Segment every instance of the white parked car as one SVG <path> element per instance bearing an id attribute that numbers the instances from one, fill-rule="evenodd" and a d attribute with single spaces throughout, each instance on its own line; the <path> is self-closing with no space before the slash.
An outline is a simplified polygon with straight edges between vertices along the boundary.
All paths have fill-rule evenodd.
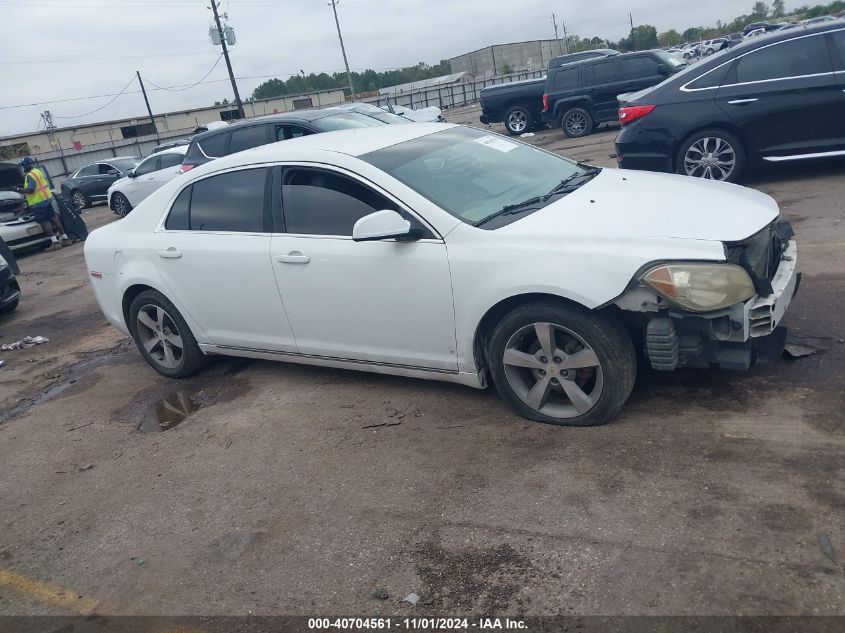
<path id="1" fill-rule="evenodd" d="M 168 182 L 181 174 L 180 166 L 188 149 L 189 145 L 180 145 L 173 148 L 164 150 L 151 155 L 138 164 L 127 176 L 118 180 L 109 187 L 107 194 L 109 207 L 119 216 L 125 216 L 136 206 L 149 195 Z"/>
<path id="2" fill-rule="evenodd" d="M 623 406 L 633 387 L 638 361 L 665 371 L 684 366 L 748 368 L 758 355 L 781 351 L 783 328 L 777 328 L 796 287 L 796 247 L 788 226 L 778 222 L 778 205 L 767 195 L 733 185 L 678 176 L 590 167 L 485 131 L 445 123 L 372 127 L 307 136 L 234 154 L 199 166 L 155 192 L 122 221 L 95 230 L 85 243 L 86 263 L 94 293 L 108 321 L 133 337 L 146 361 L 163 376 L 186 377 L 202 367 L 208 355 L 245 356 L 456 382 L 481 388 L 491 379 L 505 400 L 520 414 L 543 422 L 574 425 L 602 424 Z M 634 340 L 646 353 L 638 360 Z"/>
<path id="3" fill-rule="evenodd" d="M 395 104 L 390 104 L 382 109 L 410 120 L 414 122 L 445 122 L 441 109 L 435 106 L 423 108 L 412 108 Z"/>

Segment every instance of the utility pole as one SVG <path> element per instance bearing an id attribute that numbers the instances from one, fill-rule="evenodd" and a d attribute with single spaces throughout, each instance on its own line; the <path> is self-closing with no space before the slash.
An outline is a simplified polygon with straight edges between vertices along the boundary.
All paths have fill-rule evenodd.
<path id="1" fill-rule="evenodd" d="M 64 176 L 70 175 L 69 173 L 64 154 L 59 137 L 55 135 L 54 131 L 56 127 L 53 121 L 52 113 L 48 110 L 46 110 L 40 115 L 44 122 L 51 144 L 55 143 L 59 150 L 60 158 L 64 172 Z"/>
<path id="2" fill-rule="evenodd" d="M 154 118 L 145 89 L 141 76 L 139 71 L 136 70 L 136 74 L 140 85 L 143 96 L 147 109 L 156 139 L 158 142 L 160 139 L 158 133 L 156 124 Z"/>
<path id="3" fill-rule="evenodd" d="M 337 0 L 331 0 L 331 4 L 333 11 L 342 53 L 347 74 L 350 91 L 350 98 L 354 98 L 354 90 L 351 75 L 340 28 L 336 8 L 337 4 Z"/>
<path id="4" fill-rule="evenodd" d="M 221 42 L 223 54 L 225 59 L 239 114 L 239 118 L 244 119 L 245 115 L 241 99 L 239 94 L 230 60 L 224 32 L 222 27 L 218 11 L 218 0 L 211 0 L 211 7 L 213 11 L 215 21 Z"/>
<path id="5" fill-rule="evenodd" d="M 569 47 L 568 38 L 566 28 L 565 21 L 562 20 L 562 27 L 564 35 L 564 39 L 566 51 L 567 55 L 570 52 Z"/>
<path id="6" fill-rule="evenodd" d="M 559 55 L 562 55 L 562 51 L 561 44 L 558 34 L 558 28 L 554 12 L 551 17 L 554 26 L 555 38 L 558 44 Z"/>
<path id="7" fill-rule="evenodd" d="M 635 40 L 634 27 L 633 22 L 632 15 L 633 14 L 629 13 L 629 17 L 631 29 L 630 40 L 631 38 L 631 44 L 632 50 L 636 50 Z"/>

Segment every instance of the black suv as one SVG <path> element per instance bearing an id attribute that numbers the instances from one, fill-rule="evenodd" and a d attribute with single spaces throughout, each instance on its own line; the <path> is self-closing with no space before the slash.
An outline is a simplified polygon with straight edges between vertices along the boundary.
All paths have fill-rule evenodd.
<path id="1" fill-rule="evenodd" d="M 677 173 L 710 179 L 737 182 L 746 167 L 845 155 L 845 21 L 836 21 L 786 30 L 751 38 L 732 48 L 709 57 L 653 89 L 620 97 L 619 117 L 623 127 L 615 140 L 619 167 Z"/>
<path id="2" fill-rule="evenodd" d="M 291 113 L 265 116 L 233 124 L 224 128 L 212 130 L 193 137 L 181 166 L 182 173 L 214 159 L 262 145 L 316 133 L 355 128 L 380 126 L 386 123 L 366 115 L 344 109 L 326 108 L 327 109 L 304 110 Z"/>
<path id="3" fill-rule="evenodd" d="M 575 138 L 587 135 L 599 124 L 618 120 L 618 95 L 638 91 L 659 83 L 687 65 L 659 50 L 650 50 L 581 61 L 548 71 L 543 102 L 543 120 L 551 126 L 560 126 L 568 137 Z"/>

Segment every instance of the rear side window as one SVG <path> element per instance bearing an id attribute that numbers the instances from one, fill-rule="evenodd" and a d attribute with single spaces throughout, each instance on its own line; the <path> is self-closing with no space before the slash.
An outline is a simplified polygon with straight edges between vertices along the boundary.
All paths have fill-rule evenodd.
<path id="1" fill-rule="evenodd" d="M 821 35 L 798 38 L 766 47 L 748 54 L 738 59 L 734 67 L 735 83 L 744 83 L 831 72 L 831 66 L 828 52 Z"/>
<path id="2" fill-rule="evenodd" d="M 263 145 L 268 143 L 267 132 L 267 127 L 263 125 L 255 125 L 237 129 L 232 131 L 230 144 L 228 153 L 230 154 Z"/>
<path id="3" fill-rule="evenodd" d="M 689 89 L 696 89 L 711 88 L 720 86 L 727 75 L 732 65 L 730 61 L 708 72 L 696 79 L 688 83 L 686 87 Z"/>
<path id="4" fill-rule="evenodd" d="M 175 201 L 171 209 L 165 224 L 165 228 L 169 230 L 189 230 L 189 213 L 192 189 L 191 185 L 181 192 Z"/>
<path id="5" fill-rule="evenodd" d="M 170 154 L 162 154 L 160 158 L 160 162 L 159 169 L 163 169 L 176 166 L 181 164 L 183 160 L 183 155 L 176 153 L 172 153 Z"/>
<path id="6" fill-rule="evenodd" d="M 617 63 L 613 60 L 609 60 L 585 65 L 583 68 L 585 85 L 591 85 L 611 82 L 617 80 Z"/>
<path id="7" fill-rule="evenodd" d="M 572 69 L 559 70 L 554 74 L 553 83 L 553 87 L 556 89 L 565 89 L 574 88 L 579 85 L 579 68 L 570 68 Z"/>
<path id="8" fill-rule="evenodd" d="M 203 153 L 210 158 L 217 158 L 226 155 L 229 136 L 230 134 L 227 132 L 212 136 L 206 139 L 201 139 L 198 143 Z"/>
<path id="9" fill-rule="evenodd" d="M 265 193 L 267 189 L 268 168 L 235 171 L 213 176 L 197 181 L 180 193 L 173 205 L 165 223 L 165 228 L 172 230 L 224 231 L 257 233 L 265 231 Z"/>
<path id="10" fill-rule="evenodd" d="M 834 45 L 834 49 L 838 52 L 837 69 L 841 70 L 845 69 L 845 31 L 841 30 L 839 31 L 831 32 L 829 35 L 832 39 Z"/>
<path id="11" fill-rule="evenodd" d="M 286 170 L 283 182 L 283 204 L 286 232 L 294 234 L 307 234 L 351 236 L 354 224 L 358 219 L 376 211 L 386 209 L 398 210 L 396 206 L 376 192 L 352 179 L 323 170 L 302 168 Z"/>
<path id="12" fill-rule="evenodd" d="M 657 69 L 659 62 L 653 58 L 644 56 L 625 59 L 622 60 L 622 70 L 624 78 L 634 78 L 658 75 Z"/>

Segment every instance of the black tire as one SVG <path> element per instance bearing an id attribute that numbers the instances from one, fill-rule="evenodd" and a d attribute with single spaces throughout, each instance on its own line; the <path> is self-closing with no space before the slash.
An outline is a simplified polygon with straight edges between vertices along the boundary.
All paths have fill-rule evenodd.
<path id="1" fill-rule="evenodd" d="M 494 384 L 502 397 L 514 411 L 527 418 L 545 423 L 569 426 L 591 426 L 604 424 L 621 409 L 631 392 L 635 381 L 637 365 L 635 348 L 627 331 L 619 324 L 585 308 L 563 302 L 534 302 L 517 307 L 503 317 L 494 329 L 487 348 L 488 364 Z M 554 325 L 573 333 L 592 349 L 599 364 L 592 377 L 585 378 L 588 382 L 592 379 L 594 391 L 598 384 L 600 371 L 601 380 L 598 395 L 589 394 L 596 399 L 589 409 L 577 415 L 551 416 L 534 408 L 522 399 L 512 385 L 504 361 L 506 347 L 513 338 L 537 323 Z M 573 400 L 563 393 L 562 383 L 567 379 L 550 379 L 554 384 L 549 396 L 557 399 L 555 406 L 565 407 Z M 510 367 L 510 370 L 528 372 L 529 376 L 535 370 Z M 557 334 L 555 343 L 560 345 L 561 340 Z M 554 362 L 558 364 L 562 360 L 555 357 Z M 580 384 L 581 377 L 572 379 Z M 576 407 L 570 404 L 573 414 Z M 559 372 L 560 377 L 567 372 Z"/>
<path id="2" fill-rule="evenodd" d="M 561 127 L 565 135 L 570 138 L 579 138 L 587 135 L 591 133 L 594 127 L 594 122 L 592 117 L 589 112 L 582 108 L 572 108 L 564 113 L 561 119 Z"/>
<path id="3" fill-rule="evenodd" d="M 11 313 L 16 310 L 19 304 L 19 297 L 12 302 L 1 308 L 0 309 L 0 314 L 7 314 Z"/>
<path id="4" fill-rule="evenodd" d="M 718 177 L 712 179 L 735 183 L 739 181 L 746 169 L 746 153 L 741 141 L 736 136 L 725 130 L 714 128 L 699 131 L 690 136 L 682 143 L 676 158 L 676 170 L 678 174 L 704 178 L 703 171 L 695 170 L 691 173 L 688 172 L 688 164 L 685 160 L 686 155 L 695 144 L 706 139 L 715 139 L 704 144 L 715 149 L 719 147 L 716 142 L 717 140 L 730 146 L 733 151 L 734 161 L 732 169 L 725 178 Z M 721 172 L 721 168 L 711 168 L 711 173 Z M 728 154 L 722 154 L 724 158 Z"/>
<path id="5" fill-rule="evenodd" d="M 82 210 L 89 207 L 91 203 L 90 200 L 85 193 L 80 190 L 73 190 L 70 195 L 70 201 L 78 210 Z"/>
<path id="6" fill-rule="evenodd" d="M 115 192 L 111 198 L 111 206 L 114 213 L 121 217 L 125 217 L 128 213 L 132 211 L 132 207 L 126 196 L 119 192 Z"/>
<path id="7" fill-rule="evenodd" d="M 209 358 L 202 353 L 185 320 L 173 304 L 162 294 L 154 290 L 148 290 L 141 293 L 133 300 L 128 313 L 128 325 L 133 338 L 141 354 L 151 367 L 164 376 L 172 378 L 184 378 L 192 375 L 204 367 L 208 362 Z M 146 350 L 142 342 L 138 320 L 139 311 L 149 306 L 155 306 L 163 309 L 170 321 L 175 326 L 183 344 L 181 357 L 175 367 L 169 368 L 164 366 Z"/>
<path id="8" fill-rule="evenodd" d="M 530 110 L 525 105 L 514 105 L 507 110 L 503 118 L 504 126 L 509 135 L 515 136 L 529 132 L 534 128 L 534 118 Z"/>

